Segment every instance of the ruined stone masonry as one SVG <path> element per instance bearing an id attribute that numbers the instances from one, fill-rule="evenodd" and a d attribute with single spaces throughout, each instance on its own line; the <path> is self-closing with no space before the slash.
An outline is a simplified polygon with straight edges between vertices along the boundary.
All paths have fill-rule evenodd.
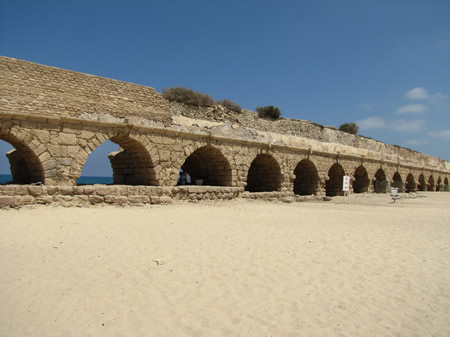
<path id="1" fill-rule="evenodd" d="M 449 190 L 449 162 L 410 150 L 305 121 L 284 119 L 270 121 L 258 118 L 255 112 L 244 110 L 242 114 L 230 111 L 221 106 L 200 108 L 167 101 L 152 88 L 51 67 L 0 56 L 0 138 L 16 148 L 8 153 L 14 184 L 0 186 L 0 206 L 15 206 L 34 203 L 91 204 L 105 203 L 120 204 L 144 204 L 165 203 L 175 199 L 197 200 L 210 199 L 229 199 L 238 197 L 291 198 L 334 196 L 342 194 L 342 176 L 349 175 L 352 180 L 352 193 L 372 192 L 386 193 L 392 185 L 404 192 Z M 89 155 L 107 139 L 120 145 L 120 150 L 109 155 L 113 173 L 114 185 L 75 186 Z M 176 186 L 180 168 L 190 174 L 193 181 L 203 186 Z"/>

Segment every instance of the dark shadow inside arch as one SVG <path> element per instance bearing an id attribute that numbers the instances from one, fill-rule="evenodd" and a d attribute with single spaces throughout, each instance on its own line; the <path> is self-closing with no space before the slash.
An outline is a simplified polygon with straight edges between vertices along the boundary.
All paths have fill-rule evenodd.
<path id="1" fill-rule="evenodd" d="M 428 180 L 427 190 L 430 191 L 434 191 L 435 187 L 435 184 L 433 176 L 430 176 Z"/>
<path id="2" fill-rule="evenodd" d="M 128 185 L 158 185 L 154 170 L 154 165 L 148 152 L 143 145 L 137 141 L 126 136 L 115 136 L 109 140 L 118 145 L 119 149 L 107 155 L 112 171 L 112 180 L 113 184 Z M 95 172 L 96 178 L 110 176 L 111 170 L 107 167 L 103 166 L 103 170 Z M 108 179 L 87 181 L 81 178 L 76 182 L 80 184 L 109 183 Z M 97 154 L 96 153 L 107 141 L 92 152 L 87 161 Z M 85 173 L 84 167 L 82 177 L 86 175 L 92 175 L 92 173 Z M 103 154 L 101 159 L 104 159 L 105 154 Z"/>
<path id="3" fill-rule="evenodd" d="M 232 186 L 232 174 L 230 165 L 228 161 L 220 151 L 212 146 L 208 145 L 200 148 L 193 152 L 186 160 L 181 169 L 190 175 L 192 184 L 216 186 Z"/>
<path id="4" fill-rule="evenodd" d="M 308 159 L 304 159 L 298 163 L 294 171 L 294 175 L 296 176 L 294 180 L 294 193 L 300 195 L 314 195 L 317 193 L 319 182 L 319 178 L 317 170 L 314 164 Z"/>
<path id="5" fill-rule="evenodd" d="M 15 148 L 7 152 L 6 156 L 9 162 L 11 177 L 10 183 L 15 184 L 45 184 L 45 177 L 42 165 L 39 159 L 29 147 L 13 136 L 0 133 L 0 141 L 1 139 Z"/>
<path id="6" fill-rule="evenodd" d="M 436 191 L 441 191 L 442 189 L 442 181 L 441 177 L 438 177 L 437 183 L 436 186 Z"/>
<path id="7" fill-rule="evenodd" d="M 392 178 L 391 187 L 396 188 L 398 188 L 400 192 L 403 192 L 403 182 L 401 176 L 399 172 L 396 172 Z"/>
<path id="8" fill-rule="evenodd" d="M 374 192 L 377 193 L 386 193 L 388 188 L 388 183 L 384 170 L 380 168 L 381 169 L 378 169 L 375 175 L 374 186 Z"/>
<path id="9" fill-rule="evenodd" d="M 326 196 L 335 196 L 340 195 L 342 194 L 343 182 L 343 178 L 345 174 L 345 172 L 343 168 L 340 164 L 336 163 L 331 166 L 331 167 L 328 172 L 328 175 L 329 179 L 326 183 Z"/>
<path id="10" fill-rule="evenodd" d="M 423 174 L 420 174 L 418 182 L 417 189 L 419 191 L 425 191 L 427 186 L 426 187 L 425 179 Z"/>
<path id="11" fill-rule="evenodd" d="M 416 185 L 414 178 L 414 176 L 410 173 L 409 173 L 406 180 L 406 185 L 405 185 L 407 194 L 408 193 L 413 192 L 415 192 L 417 188 Z"/>
<path id="12" fill-rule="evenodd" d="M 355 179 L 353 183 L 353 192 L 356 193 L 364 193 L 368 192 L 370 182 L 366 168 L 362 165 L 361 165 L 355 170 L 354 177 Z"/>
<path id="13" fill-rule="evenodd" d="M 248 172 L 247 181 L 246 191 L 253 192 L 264 192 L 281 191 L 281 183 L 282 179 L 280 167 L 276 160 L 272 156 L 268 154 L 259 154 L 252 162 Z"/>
<path id="14" fill-rule="evenodd" d="M 444 191 L 450 191 L 449 182 L 448 178 L 446 177 L 444 180 Z"/>

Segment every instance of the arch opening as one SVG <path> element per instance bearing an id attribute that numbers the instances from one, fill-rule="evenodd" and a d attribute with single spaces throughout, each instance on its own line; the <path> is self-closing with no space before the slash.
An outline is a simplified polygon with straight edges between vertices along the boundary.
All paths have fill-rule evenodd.
<path id="1" fill-rule="evenodd" d="M 264 192 L 281 191 L 281 183 L 282 179 L 280 167 L 277 161 L 271 155 L 267 154 L 258 154 L 252 162 L 248 172 L 247 181 L 246 191 L 253 192 Z"/>
<path id="2" fill-rule="evenodd" d="M 427 186 L 426 187 L 425 179 L 423 174 L 420 174 L 417 186 L 417 190 L 420 191 L 425 191 Z"/>
<path id="3" fill-rule="evenodd" d="M 414 178 L 414 176 L 410 173 L 409 173 L 406 180 L 406 193 L 415 192 L 417 188 L 416 185 Z"/>
<path id="4" fill-rule="evenodd" d="M 106 145 L 105 149 L 111 150 L 114 145 L 111 142 L 119 146 L 118 150 L 110 153 L 107 156 L 109 160 L 112 171 L 112 183 L 124 185 L 158 185 L 154 169 L 153 163 L 148 152 L 143 145 L 127 136 L 115 136 L 110 139 L 110 142 L 106 141 L 88 156 L 88 161 L 94 156 L 97 150 L 102 151 L 98 153 L 104 158 L 105 154 L 100 148 Z M 100 171 L 97 171 L 96 176 L 105 179 L 83 182 L 83 179 L 78 179 L 77 184 L 110 183 L 111 179 L 107 179 L 111 174 L 111 170 L 105 164 Z M 86 162 L 83 168 L 83 172 L 82 176 L 93 174 L 90 172 L 84 172 L 87 167 Z"/>
<path id="5" fill-rule="evenodd" d="M 5 179 L 5 183 L 20 184 L 32 184 L 45 183 L 45 176 L 43 167 L 39 159 L 29 146 L 25 144 L 15 137 L 10 135 L 0 134 L 0 140 L 7 144 L 1 147 L 7 150 L 8 144 L 14 148 L 6 152 L 6 156 L 9 163 L 9 167 L 11 179 Z"/>
<path id="6" fill-rule="evenodd" d="M 298 163 L 294 171 L 294 175 L 296 176 L 294 180 L 294 193 L 300 195 L 314 195 L 318 192 L 319 178 L 318 173 L 316 168 L 314 164 L 308 159 L 304 159 Z"/>
<path id="7" fill-rule="evenodd" d="M 342 193 L 343 178 L 345 174 L 345 172 L 343 168 L 340 164 L 336 163 L 331 166 L 331 167 L 328 172 L 328 175 L 329 179 L 326 183 L 326 196 L 334 196 L 341 195 Z"/>
<path id="8" fill-rule="evenodd" d="M 368 192 L 370 182 L 366 168 L 362 165 L 360 165 L 355 171 L 354 176 L 355 180 L 353 182 L 353 192 L 356 193 L 364 193 Z"/>
<path id="9" fill-rule="evenodd" d="M 433 176 L 430 176 L 428 180 L 427 190 L 430 191 L 434 191 L 435 187 L 435 184 Z"/>
<path id="10" fill-rule="evenodd" d="M 191 178 L 192 183 L 214 186 L 232 186 L 232 176 L 231 167 L 228 161 L 220 151 L 212 146 L 208 145 L 200 148 L 193 152 L 186 160 L 180 170 L 189 174 Z"/>
<path id="11" fill-rule="evenodd" d="M 403 192 L 403 182 L 400 173 L 397 171 L 394 175 L 391 182 L 391 187 L 396 188 L 398 188 L 400 192 Z"/>
<path id="12" fill-rule="evenodd" d="M 442 189 L 442 181 L 441 177 L 438 177 L 438 179 L 436 185 L 436 191 L 441 191 Z"/>
<path id="13" fill-rule="evenodd" d="M 449 182 L 448 178 L 446 177 L 444 180 L 444 191 L 450 191 Z"/>
<path id="14" fill-rule="evenodd" d="M 373 183 L 375 193 L 386 193 L 388 188 L 388 183 L 384 170 L 380 168 L 381 169 L 378 169 L 375 175 L 375 179 Z"/>

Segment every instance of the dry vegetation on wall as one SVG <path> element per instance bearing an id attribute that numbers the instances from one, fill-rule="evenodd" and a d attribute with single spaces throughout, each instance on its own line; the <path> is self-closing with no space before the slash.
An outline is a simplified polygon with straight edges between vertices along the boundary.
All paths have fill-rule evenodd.
<path id="1" fill-rule="evenodd" d="M 171 88 L 167 88 L 163 89 L 162 95 L 169 101 L 173 101 L 190 105 L 201 106 L 214 106 L 214 100 L 207 94 L 196 92 L 190 89 L 183 87 L 173 87 Z"/>
<path id="2" fill-rule="evenodd" d="M 163 97 L 170 101 L 173 101 L 190 105 L 195 106 L 209 107 L 215 105 L 221 105 L 228 109 L 228 110 L 240 113 L 242 112 L 242 107 L 238 104 L 228 99 L 225 99 L 217 101 L 213 100 L 210 95 L 202 93 L 197 92 L 191 89 L 183 87 L 172 87 L 163 89 Z"/>
<path id="3" fill-rule="evenodd" d="M 223 106 L 229 110 L 240 113 L 242 112 L 242 109 L 240 105 L 228 99 L 226 99 L 218 101 L 215 103 Z"/>
<path id="4" fill-rule="evenodd" d="M 352 123 L 345 123 L 341 125 L 340 124 L 339 130 L 348 133 L 353 134 L 357 134 L 359 130 L 359 126 L 355 123 L 351 122 Z"/>
<path id="5" fill-rule="evenodd" d="M 259 117 L 262 118 L 268 119 L 275 120 L 279 119 L 281 115 L 279 108 L 272 106 L 266 106 L 262 107 L 257 107 L 256 110 L 258 114 Z"/>
<path id="6" fill-rule="evenodd" d="M 227 109 L 238 113 L 242 113 L 242 107 L 238 104 L 228 99 L 214 101 L 209 94 L 200 93 L 188 88 L 182 87 L 163 88 L 162 96 L 167 100 L 194 106 L 207 107 L 215 105 L 221 105 Z M 260 118 L 272 120 L 278 120 L 281 116 L 280 108 L 270 105 L 272 106 L 257 107 L 256 110 Z"/>

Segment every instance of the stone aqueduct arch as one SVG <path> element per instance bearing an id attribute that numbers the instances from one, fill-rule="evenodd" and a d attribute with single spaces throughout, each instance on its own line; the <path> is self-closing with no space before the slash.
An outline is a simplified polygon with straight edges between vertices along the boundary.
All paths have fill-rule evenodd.
<path id="1" fill-rule="evenodd" d="M 373 184 L 374 192 L 377 193 L 386 193 L 388 188 L 388 182 L 386 178 L 386 174 L 382 168 L 379 168 L 376 172 L 374 177 Z"/>
<path id="2" fill-rule="evenodd" d="M 391 187 L 398 188 L 400 192 L 403 192 L 404 190 L 404 185 L 403 180 L 400 173 L 397 170 L 392 177 L 391 183 Z"/>
<path id="3" fill-rule="evenodd" d="M 415 182 L 414 177 L 412 173 L 410 173 L 407 175 L 405 187 L 406 188 L 406 192 L 415 192 L 417 187 L 417 186 Z"/>
<path id="4" fill-rule="evenodd" d="M 251 138 L 236 137 L 229 129 L 217 135 L 201 127 L 174 123 L 170 104 L 152 89 L 131 84 L 34 64 L 28 62 L 0 57 L 0 73 L 5 81 L 0 108 L 0 139 L 10 143 L 15 149 L 8 154 L 15 183 L 42 183 L 48 185 L 74 185 L 79 177 L 89 155 L 108 139 L 120 145 L 120 150 L 109 156 L 113 170 L 114 180 L 116 184 L 176 186 L 180 168 L 186 169 L 193 177 L 203 179 L 205 184 L 240 187 L 252 191 L 275 191 L 290 192 L 301 195 L 340 195 L 343 175 L 351 175 L 351 189 L 357 193 L 371 192 L 386 193 L 391 183 L 407 191 L 422 190 L 448 190 L 449 162 L 389 146 L 380 142 L 351 138 L 353 143 L 310 143 L 302 140 L 302 145 L 296 145 L 296 140 L 273 141 L 270 136 Z M 71 86 L 61 95 L 61 78 L 67 78 Z M 21 104 L 20 99 L 28 95 L 35 98 L 27 105 Z M 366 142 L 368 147 L 352 145 L 359 142 Z M 41 73 L 47 74 L 43 86 Z M 21 88 L 19 97 L 15 88 Z M 402 162 L 399 158 L 407 158 L 407 162 Z M 27 81 L 31 76 L 35 82 Z"/>
<path id="5" fill-rule="evenodd" d="M 7 142 L 12 145 L 15 149 L 10 151 L 6 154 L 10 163 L 11 174 L 13 179 L 12 183 L 20 184 L 41 183 L 45 183 L 45 176 L 41 161 L 35 151 L 36 149 L 36 143 L 31 142 L 30 145 L 27 145 L 27 139 L 33 137 L 30 135 L 18 133 L 18 137 L 13 135 L 12 133 L 4 133 L 0 130 L 0 139 Z"/>
<path id="6" fill-rule="evenodd" d="M 319 187 L 319 177 L 318 172 L 316 167 L 312 161 L 308 159 L 302 159 L 297 165 L 294 171 L 295 178 L 294 183 L 294 193 L 300 195 L 316 195 Z"/>
<path id="7" fill-rule="evenodd" d="M 355 180 L 353 182 L 353 189 L 354 193 L 361 193 L 368 192 L 369 190 L 370 180 L 368 176 L 368 173 L 366 169 L 363 165 L 360 165 L 355 171 L 354 176 Z"/>
<path id="8" fill-rule="evenodd" d="M 265 153 L 261 153 L 263 154 L 258 154 L 252 162 L 248 171 L 246 190 L 250 192 L 268 192 L 281 191 L 282 176 L 280 166 L 276 159 L 272 155 Z"/>
<path id="9" fill-rule="evenodd" d="M 326 195 L 329 196 L 333 196 L 340 195 L 342 192 L 343 178 L 346 174 L 341 164 L 337 163 L 334 163 L 330 168 L 328 172 L 328 180 L 327 178 L 325 189 L 326 187 Z"/>
<path id="10" fill-rule="evenodd" d="M 16 125 L 7 129 L 1 121 L 0 138 L 14 146 L 15 150 L 8 155 L 13 168 L 18 167 L 27 168 L 27 174 L 14 171 L 14 182 L 19 183 L 41 182 L 47 184 L 73 185 L 79 177 L 89 155 L 106 140 L 111 140 L 120 146 L 120 151 L 109 155 L 113 171 L 114 184 L 172 186 L 176 184 L 180 167 L 195 172 L 192 178 L 203 178 L 205 184 L 219 186 L 241 186 L 252 192 L 261 191 L 291 191 L 299 195 L 341 195 L 341 180 L 343 175 L 352 170 L 352 190 L 356 193 L 372 192 L 381 193 L 387 192 L 390 185 L 409 192 L 416 190 L 448 190 L 448 176 L 443 177 L 406 170 L 403 177 L 394 165 L 376 169 L 376 162 L 370 168 L 370 163 L 356 164 L 354 160 L 340 159 L 338 164 L 333 158 L 290 153 L 282 155 L 256 147 L 238 147 L 238 151 L 233 153 L 233 144 L 226 144 L 208 139 L 181 139 L 165 137 L 160 134 L 127 132 L 119 128 L 102 128 L 98 126 L 80 131 L 71 129 L 69 125 L 52 142 L 46 131 L 41 129 L 35 134 L 32 129 L 26 129 Z M 271 177 L 265 182 L 260 181 L 261 177 Z M 208 177 L 218 174 L 217 178 L 205 178 L 205 172 Z M 393 172 L 392 179 L 386 178 Z M 59 153 L 66 158 L 58 158 Z M 26 165 L 17 165 L 24 161 Z M 385 173 L 386 167 L 389 173 Z"/>
<path id="11" fill-rule="evenodd" d="M 422 172 L 419 176 L 418 180 L 417 189 L 420 191 L 426 191 L 426 187 L 425 178 Z"/>
<path id="12" fill-rule="evenodd" d="M 218 149 L 210 145 L 206 145 L 195 150 L 186 160 L 181 168 L 185 172 L 189 173 L 193 181 L 201 180 L 203 185 L 224 186 L 231 186 L 232 182 L 231 167 L 228 161 Z"/>

